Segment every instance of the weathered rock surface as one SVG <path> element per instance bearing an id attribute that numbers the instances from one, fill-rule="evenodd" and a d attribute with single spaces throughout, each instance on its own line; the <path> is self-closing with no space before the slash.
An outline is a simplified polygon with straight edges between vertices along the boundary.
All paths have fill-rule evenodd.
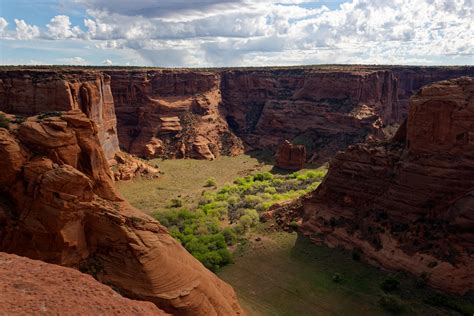
<path id="1" fill-rule="evenodd" d="M 98 128 L 98 137 L 107 159 L 112 159 L 119 150 L 119 145 L 117 135 L 115 109 L 110 84 L 110 77 L 100 72 L 92 70 L 83 71 L 77 70 L 66 70 L 60 71 L 35 69 L 36 70 L 22 70 L 0 71 L 0 111 L 23 116 L 29 116 L 52 111 L 59 111 L 80 110 L 95 122 Z"/>
<path id="2" fill-rule="evenodd" d="M 109 287 L 98 282 L 91 277 L 76 270 L 18 256 L 4 253 L 0 253 L 0 315 L 38 315 L 42 314 L 49 315 L 170 315 L 157 308 L 154 304 L 147 302 L 130 300 L 121 296 Z"/>
<path id="3" fill-rule="evenodd" d="M 384 143 L 368 143 L 353 146 L 333 159 L 327 176 L 321 185 L 310 197 L 303 201 L 304 222 L 301 231 L 315 242 L 360 250 L 368 260 L 391 269 L 408 271 L 419 276 L 425 274 L 430 285 L 444 290 L 462 294 L 474 290 L 474 161 L 474 77 L 464 77 L 455 80 L 438 82 L 424 87 L 411 100 L 410 111 L 406 126 L 402 126 L 393 141 Z"/>
<path id="4" fill-rule="evenodd" d="M 147 158 L 155 157 L 213 159 L 220 155 L 235 155 L 247 150 L 267 148 L 274 151 L 283 139 L 306 145 L 309 162 L 325 161 L 349 145 L 369 139 L 386 139 L 407 116 L 408 98 L 423 85 L 436 81 L 474 74 L 474 67 L 400 67 L 354 66 L 320 66 L 322 67 L 199 70 L 127 69 L 78 70 L 71 68 L 56 70 L 37 68 L 30 70 L 15 68 L 0 71 L 0 110 L 14 114 L 31 115 L 46 111 L 80 109 L 96 122 L 99 128 L 99 138 L 110 161 L 118 151 L 117 135 L 122 149 L 131 154 Z"/>
<path id="5" fill-rule="evenodd" d="M 131 180 L 137 177 L 142 177 L 150 179 L 155 178 L 159 176 L 159 169 L 151 166 L 147 163 L 140 160 L 126 153 L 122 152 L 118 152 L 115 156 L 114 162 L 112 164 L 111 162 L 112 172 L 115 180 L 119 180 L 124 181 Z"/>
<path id="6" fill-rule="evenodd" d="M 306 149 L 304 145 L 296 145 L 292 144 L 288 141 L 284 140 L 279 146 L 276 153 L 275 166 L 283 169 L 292 170 L 299 170 L 303 168 L 305 163 L 306 157 Z"/>
<path id="7" fill-rule="evenodd" d="M 160 70 L 158 71 L 106 71 L 112 78 L 112 90 L 114 97 L 118 123 L 119 136 L 121 147 L 127 152 L 148 158 L 164 157 L 169 158 L 194 158 L 211 160 L 222 154 L 227 155 L 235 155 L 243 152 L 243 143 L 229 130 L 226 120 L 219 108 L 221 100 L 220 83 L 220 74 L 215 72 L 182 71 Z"/>
<path id="8" fill-rule="evenodd" d="M 111 172 L 97 137 L 97 126 L 80 111 L 65 112 L 61 116 L 41 119 L 37 117 L 29 118 L 21 124 L 10 124 L 10 131 L 0 128 L 0 193 L 0 251 L 7 252 L 66 266 L 79 268 L 93 275 L 102 282 L 112 286 L 128 297 L 153 302 L 161 309 L 167 312 L 180 315 L 233 315 L 242 313 L 232 288 L 220 280 L 195 259 L 155 220 L 130 206 L 119 197 L 114 188 Z"/>

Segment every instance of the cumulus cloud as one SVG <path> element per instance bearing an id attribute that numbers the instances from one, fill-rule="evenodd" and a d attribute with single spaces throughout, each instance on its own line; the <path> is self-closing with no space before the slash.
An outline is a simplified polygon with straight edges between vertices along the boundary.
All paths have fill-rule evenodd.
<path id="1" fill-rule="evenodd" d="M 103 61 L 102 64 L 108 66 L 114 65 L 113 64 L 113 62 L 109 59 L 107 59 Z"/>
<path id="2" fill-rule="evenodd" d="M 148 64 L 163 66 L 222 66 L 323 63 L 429 63 L 473 57 L 474 51 L 472 25 L 473 7 L 472 0 L 349 0 L 332 10 L 322 5 L 317 5 L 317 0 L 117 0 L 73 0 L 87 9 L 88 17 L 84 19 L 83 30 L 72 25 L 68 16 L 60 15 L 53 18 L 40 35 L 37 27 L 15 21 L 17 27 L 16 38 L 29 36 L 50 39 L 79 39 L 91 41 L 96 48 L 118 51 L 133 50 Z M 0 19 L 0 35 L 3 26 Z"/>
<path id="3" fill-rule="evenodd" d="M 46 25 L 47 29 L 46 36 L 55 39 L 59 39 L 76 38 L 82 33 L 81 29 L 77 26 L 71 27 L 70 17 L 63 15 L 57 15 L 51 19 L 50 23 Z"/>
<path id="4" fill-rule="evenodd" d="M 2 17 L 0 17 L 0 36 L 4 34 L 8 25 L 8 22 Z"/>
<path id="5" fill-rule="evenodd" d="M 16 32 L 15 37 L 16 39 L 25 40 L 29 40 L 38 37 L 40 34 L 39 28 L 36 26 L 27 24 L 24 20 L 14 19 L 14 21 L 16 25 Z"/>

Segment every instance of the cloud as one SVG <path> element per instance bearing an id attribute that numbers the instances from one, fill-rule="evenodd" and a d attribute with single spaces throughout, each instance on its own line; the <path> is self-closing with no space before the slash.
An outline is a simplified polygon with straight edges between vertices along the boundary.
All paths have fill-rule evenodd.
<path id="1" fill-rule="evenodd" d="M 62 58 L 58 60 L 59 63 L 67 65 L 85 65 L 89 64 L 84 58 L 80 57 L 72 57 L 70 58 Z"/>
<path id="2" fill-rule="evenodd" d="M 29 40 L 38 37 L 40 34 L 39 28 L 36 26 L 27 24 L 24 20 L 14 19 L 14 21 L 16 25 L 16 32 L 15 37 L 16 39 L 25 40 Z"/>
<path id="3" fill-rule="evenodd" d="M 8 25 L 8 22 L 2 17 L 0 17 L 0 36 L 4 34 Z"/>
<path id="4" fill-rule="evenodd" d="M 81 29 L 77 26 L 71 27 L 70 17 L 63 15 L 57 15 L 51 19 L 50 23 L 46 25 L 47 28 L 46 37 L 49 37 L 53 39 L 57 39 L 76 38 L 82 33 Z"/>
<path id="5" fill-rule="evenodd" d="M 169 66 L 238 66 L 319 63 L 409 63 L 472 62 L 474 51 L 472 31 L 472 18 L 474 11 L 472 0 L 349 0 L 332 10 L 311 0 L 114 0 L 74 0 L 76 4 L 83 6 L 87 11 L 83 29 L 72 25 L 68 16 L 62 15 L 55 16 L 40 33 L 38 28 L 16 20 L 17 27 L 16 38 L 39 37 L 50 40 L 71 39 L 82 41 L 95 48 L 104 50 L 104 56 L 110 56 L 109 51 L 134 51 L 146 65 Z M 2 33 L 2 23 L 0 19 L 0 37 Z"/>
<path id="6" fill-rule="evenodd" d="M 108 66 L 114 65 L 113 64 L 113 62 L 109 59 L 107 59 L 103 61 L 102 64 Z"/>

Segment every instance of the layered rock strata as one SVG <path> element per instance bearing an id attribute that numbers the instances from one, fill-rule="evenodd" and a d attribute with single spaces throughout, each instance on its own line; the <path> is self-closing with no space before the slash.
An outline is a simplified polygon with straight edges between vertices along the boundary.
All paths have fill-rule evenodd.
<path id="1" fill-rule="evenodd" d="M 9 130 L 0 127 L 0 230 L 0 251 L 11 253 L 65 266 L 79 268 L 128 297 L 152 302 L 166 312 L 179 315 L 234 315 L 242 313 L 232 288 L 220 280 L 195 259 L 155 220 L 132 207 L 121 199 L 114 189 L 112 177 L 106 158 L 99 142 L 97 126 L 78 110 L 46 118 L 40 116 L 27 118 L 22 124 L 9 124 Z"/>
<path id="2" fill-rule="evenodd" d="M 109 287 L 98 282 L 90 276 L 73 269 L 63 267 L 5 253 L 0 253 L 0 314 L 5 315 L 114 315 L 122 314 L 129 315 L 170 315 L 157 308 L 153 303 L 137 301 L 124 298 Z"/>
<path id="3" fill-rule="evenodd" d="M 331 161 L 328 175 L 318 189 L 303 202 L 304 222 L 300 230 L 315 242 L 352 249 L 360 252 L 369 260 L 390 269 L 404 270 L 423 277 L 432 286 L 451 292 L 463 294 L 474 290 L 474 173 L 474 77 L 464 77 L 458 79 L 440 82 L 424 87 L 410 100 L 410 110 L 406 125 L 402 126 L 393 141 L 382 143 L 377 142 L 356 145 L 339 154 Z"/>
<path id="4" fill-rule="evenodd" d="M 80 110 L 95 122 L 98 128 L 98 137 L 107 159 L 111 160 L 119 150 L 119 145 L 117 135 L 115 108 L 110 83 L 110 76 L 98 71 L 90 70 L 85 71 L 75 70 L 65 70 L 59 71 L 35 69 L 37 70 L 24 70 L 0 71 L 0 111 L 21 116 L 28 116 L 57 111 Z"/>
<path id="5" fill-rule="evenodd" d="M 227 155 L 235 155 L 243 152 L 243 143 L 229 129 L 226 121 L 220 109 L 221 98 L 220 83 L 220 74 L 216 72 L 207 72 L 171 70 L 160 70 L 158 71 L 106 71 L 112 78 L 112 88 L 118 121 L 119 137 L 121 147 L 127 152 L 148 158 L 164 157 L 169 158 L 194 158 L 211 160 L 222 154 Z"/>

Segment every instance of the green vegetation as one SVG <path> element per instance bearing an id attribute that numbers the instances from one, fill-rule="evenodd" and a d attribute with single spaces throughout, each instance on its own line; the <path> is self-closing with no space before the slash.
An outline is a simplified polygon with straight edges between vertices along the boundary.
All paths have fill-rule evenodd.
<path id="1" fill-rule="evenodd" d="M 382 296 L 379 301 L 379 303 L 387 312 L 395 314 L 399 314 L 403 312 L 405 309 L 403 305 L 398 298 L 397 298 L 393 296 Z"/>
<path id="2" fill-rule="evenodd" d="M 287 175 L 275 175 L 267 171 L 259 172 L 244 177 L 240 177 L 234 180 L 233 184 L 227 183 L 219 189 L 203 191 L 197 206 L 190 210 L 177 208 L 183 207 L 180 199 L 171 199 L 168 209 L 155 212 L 154 215 L 164 226 L 168 227 L 172 235 L 181 242 L 186 249 L 212 271 L 216 271 L 221 267 L 233 261 L 227 246 L 233 246 L 238 240 L 246 239 L 244 235 L 259 224 L 259 213 L 266 210 L 275 203 L 280 201 L 298 197 L 317 187 L 327 171 L 321 169 L 303 172 L 297 172 Z M 216 179 L 207 179 L 211 180 L 214 184 Z"/>
<path id="3" fill-rule="evenodd" d="M 4 113 L 0 113 L 0 128 L 2 128 L 9 129 L 9 125 L 10 121 L 9 120 L 5 115 Z"/>
<path id="4" fill-rule="evenodd" d="M 215 187 L 217 186 L 217 182 L 215 178 L 213 177 L 206 179 L 205 187 Z"/>
<path id="5" fill-rule="evenodd" d="M 383 291 L 386 292 L 391 292 L 395 291 L 399 289 L 400 282 L 396 279 L 394 277 L 390 277 L 384 280 L 383 281 L 380 286 Z"/>
<path id="6" fill-rule="evenodd" d="M 55 117 L 60 117 L 62 116 L 62 112 L 58 111 L 46 111 L 48 112 L 44 112 L 38 115 L 38 119 L 42 120 L 46 118 Z"/>

